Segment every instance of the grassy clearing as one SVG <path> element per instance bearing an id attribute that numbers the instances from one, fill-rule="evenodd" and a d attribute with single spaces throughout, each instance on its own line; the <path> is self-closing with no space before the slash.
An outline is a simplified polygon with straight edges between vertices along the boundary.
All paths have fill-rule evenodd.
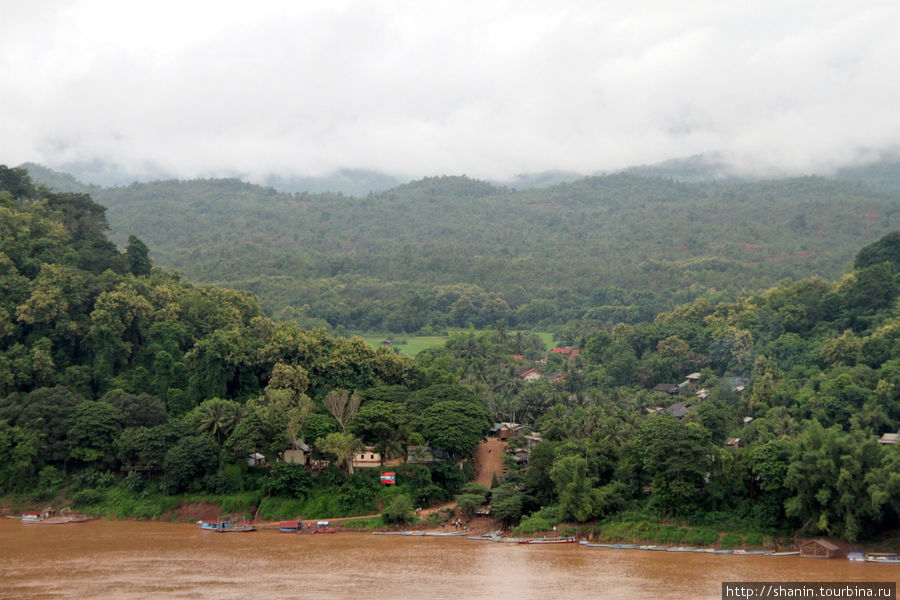
<path id="1" fill-rule="evenodd" d="M 393 348 L 397 350 L 400 354 L 414 356 L 425 349 L 437 346 L 442 346 L 447 340 L 449 336 L 404 336 L 400 337 L 388 336 L 363 336 L 363 339 L 370 345 L 376 348 L 380 346 L 382 341 L 388 338 L 394 340 Z"/>
<path id="2" fill-rule="evenodd" d="M 428 348 L 444 346 L 450 335 L 414 336 L 387 334 L 380 335 L 367 335 L 361 336 L 368 344 L 374 347 L 380 347 L 381 343 L 386 339 L 390 339 L 394 342 L 392 347 L 397 350 L 400 354 L 412 356 L 416 356 L 420 352 Z M 544 343 L 547 349 L 554 348 L 553 334 L 545 332 L 535 332 Z"/>
<path id="3" fill-rule="evenodd" d="M 554 339 L 553 341 L 554 336 L 552 333 L 542 332 L 535 332 L 541 339 L 544 342 L 545 346 L 548 350 L 555 347 Z"/>

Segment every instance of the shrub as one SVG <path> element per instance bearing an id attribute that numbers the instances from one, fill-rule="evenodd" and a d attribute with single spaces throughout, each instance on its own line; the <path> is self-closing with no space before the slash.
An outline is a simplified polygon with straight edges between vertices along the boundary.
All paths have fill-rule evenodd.
<path id="1" fill-rule="evenodd" d="M 763 534 L 756 532 L 748 533 L 745 537 L 745 542 L 746 546 L 751 547 L 759 547 L 764 545 L 763 540 Z"/>
<path id="2" fill-rule="evenodd" d="M 106 493 L 100 490 L 92 488 L 88 488 L 78 492 L 73 496 L 72 501 L 73 506 L 80 507 L 101 504 L 105 499 Z"/>
<path id="3" fill-rule="evenodd" d="M 484 502 L 484 496 L 477 494 L 464 494 L 466 493 L 456 496 L 457 503 L 460 509 L 467 517 L 471 517 L 474 513 Z"/>
<path id="4" fill-rule="evenodd" d="M 543 531 L 550 531 L 559 522 L 558 507 L 546 507 L 535 513 L 534 513 L 523 519 L 519 526 L 514 529 L 515 534 L 531 534 Z"/>
<path id="5" fill-rule="evenodd" d="M 305 497 L 312 485 L 312 479 L 308 470 L 304 466 L 287 463 L 276 463 L 269 472 L 267 479 L 263 485 L 263 493 L 267 495 L 300 498 Z"/>
<path id="6" fill-rule="evenodd" d="M 417 519 L 413 513 L 413 506 L 411 501 L 408 496 L 404 494 L 400 494 L 393 499 L 385 508 L 381 517 L 388 523 L 393 523 L 404 524 L 413 522 Z"/>

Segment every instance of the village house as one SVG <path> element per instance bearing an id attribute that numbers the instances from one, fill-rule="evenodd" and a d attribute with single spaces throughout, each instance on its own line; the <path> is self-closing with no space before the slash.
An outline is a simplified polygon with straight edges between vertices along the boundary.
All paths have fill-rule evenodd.
<path id="1" fill-rule="evenodd" d="M 723 380 L 726 385 L 733 391 L 739 394 L 743 393 L 749 383 L 749 379 L 742 377 L 730 377 Z"/>
<path id="2" fill-rule="evenodd" d="M 525 434 L 524 438 L 527 448 L 531 449 L 539 443 L 543 441 L 542 436 L 538 433 L 532 433 L 530 434 Z"/>
<path id="3" fill-rule="evenodd" d="M 680 392 L 680 387 L 676 384 L 660 383 L 655 386 L 652 391 L 671 395 L 678 395 Z"/>
<path id="4" fill-rule="evenodd" d="M 495 423 L 489 432 L 488 436 L 501 439 L 503 440 L 520 435 L 525 432 L 525 426 L 517 423 L 504 422 L 500 423 Z"/>
<path id="5" fill-rule="evenodd" d="M 684 417 L 689 411 L 693 409 L 693 405 L 688 403 L 681 402 L 677 402 L 669 406 L 666 410 L 667 413 L 676 418 L 680 419 Z"/>
<path id="6" fill-rule="evenodd" d="M 560 354 L 564 356 L 569 360 L 573 360 L 580 354 L 581 350 L 573 348 L 567 346 L 565 347 L 556 347 L 550 350 L 550 354 Z"/>
<path id="7" fill-rule="evenodd" d="M 531 368 L 526 370 L 519 373 L 518 377 L 522 378 L 526 381 L 530 383 L 539 380 L 545 376 L 539 371 L 533 368 Z"/>
<path id="8" fill-rule="evenodd" d="M 352 461 L 352 466 L 355 468 L 380 467 L 382 463 L 382 458 L 380 453 L 376 452 L 374 447 L 366 446 L 364 451 L 355 455 Z"/>
<path id="9" fill-rule="evenodd" d="M 895 445 L 900 444 L 900 432 L 896 433 L 885 433 L 878 439 L 878 443 L 884 445 Z"/>
<path id="10" fill-rule="evenodd" d="M 835 558 L 840 555 L 840 551 L 837 546 L 826 540 L 818 539 L 814 539 L 800 544 L 799 548 L 801 557 L 808 558 Z"/>
<path id="11" fill-rule="evenodd" d="M 531 453 L 530 449 L 524 448 L 517 448 L 508 451 L 508 453 L 514 457 L 517 464 L 527 464 L 530 458 Z"/>
<path id="12" fill-rule="evenodd" d="M 429 445 L 408 445 L 407 452 L 406 462 L 412 464 L 428 464 L 440 461 L 450 460 L 449 454 L 445 451 L 433 447 Z"/>
<path id="13" fill-rule="evenodd" d="M 301 465 L 309 465 L 311 462 L 311 455 L 312 451 L 310 446 L 304 443 L 300 443 L 296 447 L 288 449 L 282 452 L 281 458 L 283 462 Z"/>
<path id="14" fill-rule="evenodd" d="M 265 456 L 258 452 L 254 452 L 256 453 L 249 454 L 246 458 L 247 465 L 250 467 L 263 467 L 266 465 Z"/>

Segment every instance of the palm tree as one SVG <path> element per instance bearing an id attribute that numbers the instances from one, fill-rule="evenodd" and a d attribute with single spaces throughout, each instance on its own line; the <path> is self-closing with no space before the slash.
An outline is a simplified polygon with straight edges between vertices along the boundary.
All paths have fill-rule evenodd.
<path id="1" fill-rule="evenodd" d="M 240 418 L 240 405 L 233 401 L 215 398 L 204 401 L 198 408 L 198 430 L 211 432 L 220 443 L 225 440 L 232 431 Z"/>

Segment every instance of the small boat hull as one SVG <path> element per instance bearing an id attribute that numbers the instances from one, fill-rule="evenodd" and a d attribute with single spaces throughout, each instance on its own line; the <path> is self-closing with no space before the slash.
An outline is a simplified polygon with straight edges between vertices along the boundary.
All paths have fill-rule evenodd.
<path id="1" fill-rule="evenodd" d="M 520 544 L 561 544 L 576 543 L 577 539 L 574 537 L 560 537 L 558 538 L 538 538 L 522 540 L 519 541 Z"/>

